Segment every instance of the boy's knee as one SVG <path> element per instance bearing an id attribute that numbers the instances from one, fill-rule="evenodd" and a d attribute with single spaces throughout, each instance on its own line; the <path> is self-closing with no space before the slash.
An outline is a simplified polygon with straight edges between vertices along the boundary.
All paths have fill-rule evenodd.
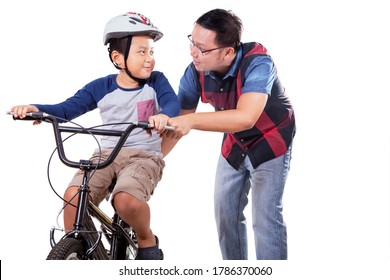
<path id="1" fill-rule="evenodd" d="M 119 192 L 114 196 L 113 203 L 115 208 L 118 212 L 119 213 L 134 213 L 138 212 L 141 208 L 145 206 L 145 204 L 140 201 L 136 198 L 129 194 L 124 192 Z"/>
<path id="2" fill-rule="evenodd" d="M 67 201 L 69 201 L 73 198 L 77 196 L 78 191 L 79 187 L 77 186 L 71 186 L 67 188 L 64 195 L 64 199 Z"/>

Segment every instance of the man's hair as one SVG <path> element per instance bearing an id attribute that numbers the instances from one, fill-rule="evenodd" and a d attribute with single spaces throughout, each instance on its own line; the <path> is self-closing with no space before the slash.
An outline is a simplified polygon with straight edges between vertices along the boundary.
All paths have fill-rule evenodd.
<path id="1" fill-rule="evenodd" d="M 241 19 L 237 16 L 231 11 L 226 10 L 222 9 L 214 9 L 207 12 L 197 19 L 196 23 L 205 28 L 212 31 L 216 32 L 216 43 L 221 46 L 233 46 L 236 50 L 240 46 L 241 40 L 242 31 L 243 27 Z"/>

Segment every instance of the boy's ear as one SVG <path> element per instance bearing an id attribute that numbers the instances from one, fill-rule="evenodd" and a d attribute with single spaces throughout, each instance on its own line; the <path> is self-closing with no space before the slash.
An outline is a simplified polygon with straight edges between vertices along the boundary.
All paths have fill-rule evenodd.
<path id="1" fill-rule="evenodd" d="M 113 63 L 117 64 L 116 65 L 121 67 L 123 63 L 123 58 L 124 60 L 122 53 L 121 55 L 118 51 L 114 50 L 113 52 L 112 50 L 111 56 Z"/>

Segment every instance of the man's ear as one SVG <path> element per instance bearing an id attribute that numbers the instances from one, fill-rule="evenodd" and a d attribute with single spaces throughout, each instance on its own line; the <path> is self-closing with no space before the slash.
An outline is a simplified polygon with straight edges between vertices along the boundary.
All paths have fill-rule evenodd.
<path id="1" fill-rule="evenodd" d="M 232 47 L 228 47 L 224 49 L 226 50 L 225 54 L 225 58 L 231 58 L 229 57 L 234 56 L 235 52 L 235 49 Z"/>

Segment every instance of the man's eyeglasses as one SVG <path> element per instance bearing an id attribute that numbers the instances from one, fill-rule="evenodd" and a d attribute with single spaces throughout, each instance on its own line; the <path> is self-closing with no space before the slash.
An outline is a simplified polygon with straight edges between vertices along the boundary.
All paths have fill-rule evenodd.
<path id="1" fill-rule="evenodd" d="M 195 47 L 198 52 L 202 55 L 207 55 L 209 52 L 220 49 L 225 48 L 225 45 L 224 47 L 220 47 L 204 50 L 203 50 L 195 44 L 193 40 L 192 41 L 192 37 L 193 36 L 189 35 L 187 36 L 190 42 L 190 46 L 191 48 Z"/>

